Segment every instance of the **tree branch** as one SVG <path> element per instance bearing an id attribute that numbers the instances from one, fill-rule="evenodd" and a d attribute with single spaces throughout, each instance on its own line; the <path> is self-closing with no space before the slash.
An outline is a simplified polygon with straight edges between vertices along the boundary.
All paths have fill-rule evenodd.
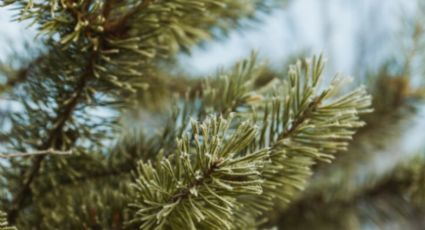
<path id="1" fill-rule="evenodd" d="M 187 198 L 187 197 L 190 193 L 191 189 L 203 184 L 205 181 L 205 180 L 209 178 L 214 171 L 216 169 L 217 169 L 219 164 L 223 162 L 220 159 L 213 162 L 212 163 L 203 173 L 204 176 L 202 178 L 193 180 L 184 188 L 178 191 L 178 192 L 171 196 L 171 200 L 173 203 L 182 198 Z"/>
<path id="2" fill-rule="evenodd" d="M 116 34 L 126 29 L 125 25 L 129 19 L 139 12 L 141 10 L 149 6 L 150 3 L 154 1 L 155 0 L 143 0 L 127 13 L 120 18 L 117 19 L 112 21 L 108 21 L 105 25 L 105 32 L 107 33 Z M 106 9 L 108 14 L 109 14 L 110 9 Z M 107 7 L 112 7 L 108 5 L 107 5 Z"/>
<path id="3" fill-rule="evenodd" d="M 79 81 L 76 87 L 76 92 L 71 100 L 58 114 L 56 120 L 59 122 L 55 122 L 57 125 L 51 131 L 48 137 L 39 149 L 49 149 L 54 148 L 59 149 L 63 147 L 58 145 L 58 137 L 61 133 L 66 123 L 72 115 L 75 108 L 78 104 L 78 102 L 84 90 L 87 83 L 88 78 L 92 75 L 92 69 L 93 61 L 90 61 L 87 67 L 85 72 Z M 46 156 L 45 154 L 43 155 L 38 155 L 33 159 L 33 163 L 30 168 L 24 173 L 24 177 L 21 185 L 12 202 L 11 207 L 8 212 L 8 219 L 10 223 L 15 224 L 17 216 L 19 211 L 22 207 L 24 203 L 24 199 L 30 192 L 30 186 L 32 182 L 35 178 L 38 173 L 42 163 Z"/>
<path id="4" fill-rule="evenodd" d="M 72 96 L 70 102 L 60 109 L 54 123 L 57 124 L 50 132 L 46 140 L 38 149 L 62 149 L 59 138 L 67 121 L 70 119 L 82 96 L 86 87 L 88 80 L 93 77 L 93 69 L 100 53 L 100 51 L 93 51 L 93 52 L 88 59 L 88 64 L 84 67 L 84 71 L 76 85 L 75 92 Z M 16 195 L 13 199 L 10 209 L 8 211 L 8 219 L 10 223 L 15 224 L 19 211 L 24 205 L 24 201 L 26 196 L 30 195 L 31 190 L 30 185 L 39 172 L 41 165 L 47 154 L 39 154 L 33 159 L 33 163 L 27 171 L 23 173 L 24 177 L 19 190 L 15 193 Z"/>
<path id="5" fill-rule="evenodd" d="M 6 154 L 0 153 L 0 158 L 7 158 L 24 157 L 28 157 L 42 155 L 71 155 L 72 153 L 72 151 L 71 150 L 65 151 L 61 151 L 52 149 L 48 149 L 48 150 L 35 151 L 31 152 L 19 152 L 11 154 Z"/>
<path id="6" fill-rule="evenodd" d="M 325 95 L 323 93 L 322 95 L 315 97 L 309 104 L 305 110 L 303 110 L 291 124 L 291 127 L 283 132 L 279 135 L 279 139 L 284 139 L 290 137 L 305 120 L 308 119 L 311 114 L 315 111 L 322 101 Z"/>

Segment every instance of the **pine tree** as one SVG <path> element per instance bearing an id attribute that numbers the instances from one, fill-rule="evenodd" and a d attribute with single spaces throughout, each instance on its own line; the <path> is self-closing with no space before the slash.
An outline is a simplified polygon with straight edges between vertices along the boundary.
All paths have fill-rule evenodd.
<path id="1" fill-rule="evenodd" d="M 189 52 L 192 47 L 241 26 L 246 19 L 256 19 L 259 11 L 268 12 L 282 1 L 236 0 L 167 0 L 120 1 L 114 0 L 51 0 L 47 1 L 5 0 L 4 5 L 14 5 L 17 21 L 29 20 L 38 31 L 42 48 L 33 54 L 34 58 L 23 60 L 20 66 L 1 67 L 7 79 L 0 92 L 18 100 L 24 110 L 4 115 L 13 128 L 1 133 L 0 140 L 6 152 L 1 154 L 0 209 L 7 213 L 7 222 L 21 229 L 262 229 L 276 225 L 293 227 L 304 225 L 327 228 L 326 224 L 311 225 L 303 219 L 305 210 L 326 210 L 326 204 L 310 204 L 326 197 L 346 177 L 337 175 L 329 181 L 326 172 L 339 172 L 357 151 L 351 147 L 348 153 L 339 153 L 347 150 L 356 131 L 365 125 L 364 119 L 374 125 L 376 117 L 386 113 L 379 105 L 375 105 L 377 111 L 371 115 L 371 97 L 363 86 L 347 91 L 345 86 L 349 79 L 338 75 L 328 84 L 323 83 L 324 59 L 320 56 L 297 61 L 286 73 L 273 72 L 253 54 L 226 71 L 221 71 L 215 76 L 196 79 L 173 75 L 174 61 L 178 52 Z M 416 159 L 417 167 L 401 167 L 402 176 L 389 175 L 382 183 L 383 188 L 403 189 L 396 185 L 409 184 L 409 192 L 418 202 L 423 201 L 423 165 Z M 393 97 L 392 107 L 403 105 L 405 91 L 389 87 L 388 93 Z M 333 206 L 340 207 L 358 195 L 342 191 L 341 202 L 333 196 Z M 355 145 L 370 126 L 366 126 L 356 137 Z M 0 228 L 10 229 L 3 219 L 0 214 Z M 324 212 L 322 217 L 334 218 L 337 214 Z M 358 193 L 375 190 L 358 187 Z M 308 185 L 313 172 L 319 176 Z M 382 79 L 385 91 L 388 81 Z"/>

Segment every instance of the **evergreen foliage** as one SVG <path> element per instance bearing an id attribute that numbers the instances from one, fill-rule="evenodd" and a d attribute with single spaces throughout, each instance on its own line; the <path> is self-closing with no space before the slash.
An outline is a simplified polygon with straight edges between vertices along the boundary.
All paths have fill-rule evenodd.
<path id="1" fill-rule="evenodd" d="M 0 229 L 3 230 L 16 230 L 16 228 L 15 227 L 11 227 L 9 226 L 7 221 L 6 214 L 2 212 L 0 212 Z"/>
<path id="2" fill-rule="evenodd" d="M 31 61 L 22 61 L 21 66 L 1 64 L 0 71 L 7 81 L 0 86 L 0 94 L 16 99 L 23 110 L 4 114 L 4 120 L 12 126 L 0 134 L 1 151 L 0 174 L 0 211 L 0 229 L 15 229 L 9 223 L 21 229 L 263 229 L 277 226 L 292 229 L 315 229 L 361 228 L 360 199 L 380 211 L 392 205 L 407 207 L 405 212 L 423 214 L 425 170 L 423 157 L 416 157 L 398 165 L 384 175 L 367 175 L 366 182 L 346 179 L 370 159 L 358 152 L 374 152 L 363 146 L 398 120 L 403 109 L 412 101 L 423 97 L 419 90 L 411 91 L 409 77 L 380 76 L 370 89 L 378 99 L 385 98 L 385 103 L 374 102 L 375 112 L 371 108 L 371 97 L 363 86 L 347 88 L 349 78 L 338 75 L 328 82 L 324 80 L 324 61 L 322 56 L 296 61 L 286 73 L 273 72 L 253 54 L 228 70 L 219 71 L 215 76 L 195 79 L 171 74 L 177 54 L 243 26 L 247 19 L 257 20 L 260 12 L 268 12 L 285 1 L 235 0 L 145 0 L 141 1 L 93 0 L 4 0 L 2 5 L 14 7 L 17 21 L 29 20 L 36 28 L 42 47 Z M 393 195 L 398 193 L 406 194 L 407 200 Z"/>
<path id="3" fill-rule="evenodd" d="M 222 94 L 207 94 L 208 99 L 215 95 L 213 106 L 222 106 L 227 104 L 226 109 L 221 108 L 217 111 L 234 111 L 229 114 L 234 119 L 209 118 L 203 123 L 192 122 L 189 128 L 191 135 L 183 134 L 177 142 L 178 150 L 157 159 L 153 162 L 148 161 L 139 165 L 136 183 L 137 202 L 132 205 L 138 209 L 137 214 L 132 222 L 141 222 L 140 228 L 160 227 L 164 226 L 184 229 L 188 228 L 235 229 L 255 228 L 261 222 L 259 218 L 264 217 L 264 213 L 278 206 L 284 207 L 298 191 L 303 189 L 311 173 L 310 169 L 316 160 L 330 161 L 334 152 L 345 149 L 348 141 L 354 133 L 354 129 L 363 125 L 359 120 L 358 114 L 369 112 L 370 98 L 362 88 L 332 99 L 340 88 L 341 79 L 336 79 L 327 89 L 317 92 L 323 67 L 321 59 L 314 58 L 311 66 L 307 61 L 291 67 L 288 78 L 276 79 L 272 92 L 258 95 L 252 91 L 247 96 L 243 92 L 251 82 L 246 75 L 251 76 L 252 65 L 250 61 L 241 62 L 235 69 L 235 73 L 217 79 L 226 79 L 221 87 L 217 87 L 205 91 L 216 90 Z M 254 115 L 246 112 L 238 112 L 238 108 L 245 106 L 251 101 L 243 98 L 264 98 L 246 110 L 255 109 Z M 252 115 L 253 124 L 246 123 Z M 228 94 L 236 95 L 228 98 Z"/>

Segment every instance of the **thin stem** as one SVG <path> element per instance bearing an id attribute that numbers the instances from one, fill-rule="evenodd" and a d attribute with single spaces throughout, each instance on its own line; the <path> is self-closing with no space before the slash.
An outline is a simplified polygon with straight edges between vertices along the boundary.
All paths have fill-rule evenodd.
<path id="1" fill-rule="evenodd" d="M 304 109 L 291 124 L 291 127 L 283 132 L 279 135 L 279 139 L 284 139 L 290 137 L 306 119 L 310 117 L 311 113 L 315 111 L 322 101 L 324 97 L 324 94 L 321 95 L 313 99 L 310 103 L 305 110 Z"/>
<path id="2" fill-rule="evenodd" d="M 121 32 L 126 29 L 125 26 L 128 20 L 142 10 L 146 8 L 150 5 L 151 2 L 154 2 L 154 0 L 143 0 L 138 4 L 131 10 L 120 18 L 116 20 L 109 22 L 105 24 L 105 31 L 106 33 L 115 34 Z M 110 13 L 107 10 L 108 14 Z"/>
<path id="3" fill-rule="evenodd" d="M 204 171 L 203 176 L 202 178 L 193 180 L 184 188 L 178 192 L 174 194 L 171 198 L 172 202 L 174 202 L 178 200 L 178 199 L 185 198 L 190 194 L 191 189 L 192 189 L 204 183 L 206 179 L 208 179 L 214 171 L 215 170 L 216 170 L 218 166 L 222 161 L 223 160 L 216 160 Z"/>
<path id="4" fill-rule="evenodd" d="M 29 157 L 41 155 L 71 155 L 72 153 L 72 151 L 71 150 L 65 151 L 61 151 L 52 149 L 48 149 L 48 150 L 35 151 L 31 152 L 19 152 L 10 154 L 6 154 L 0 153 L 0 158 L 8 158 L 25 157 Z"/>

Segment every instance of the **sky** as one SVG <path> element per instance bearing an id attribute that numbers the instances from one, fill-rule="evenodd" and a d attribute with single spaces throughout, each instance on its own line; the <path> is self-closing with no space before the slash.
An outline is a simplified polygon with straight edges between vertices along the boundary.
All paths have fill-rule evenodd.
<path id="1" fill-rule="evenodd" d="M 22 48 L 22 42 L 26 40 L 31 40 L 31 38 L 35 33 L 33 28 L 28 28 L 26 23 L 11 22 L 11 19 L 14 14 L 8 9 L 0 8 L 0 60 L 7 58 L 8 54 L 12 52 L 17 48 Z"/>

